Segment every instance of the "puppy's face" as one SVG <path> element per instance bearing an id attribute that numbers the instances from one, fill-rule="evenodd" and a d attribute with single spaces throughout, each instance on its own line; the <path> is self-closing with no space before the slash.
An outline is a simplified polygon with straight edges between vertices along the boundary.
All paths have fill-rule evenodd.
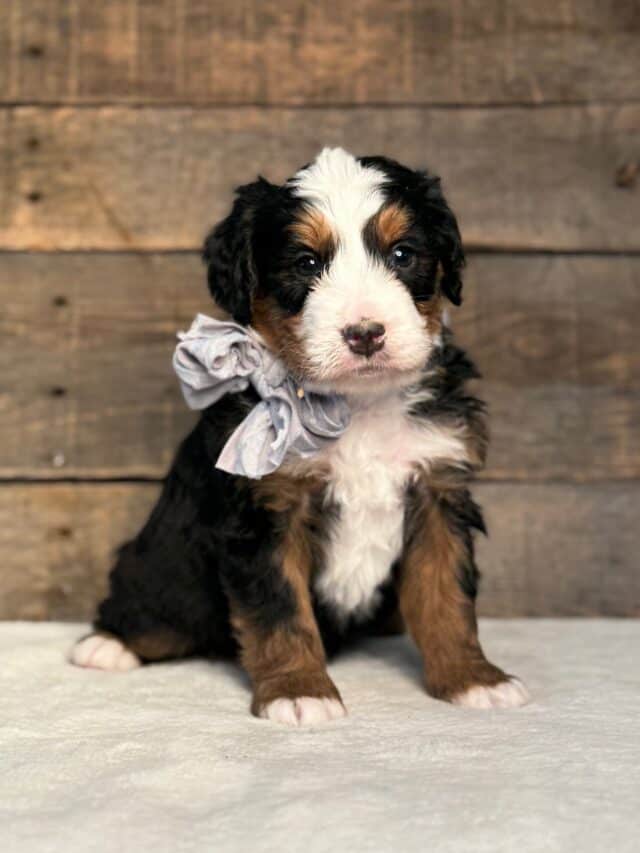
<path id="1" fill-rule="evenodd" d="M 340 149 L 325 149 L 314 162 L 300 171 L 281 188 L 262 181 L 241 188 L 231 215 L 211 233 L 205 248 L 211 290 L 217 301 L 241 323 L 251 324 L 288 365 L 295 375 L 312 388 L 355 393 L 413 381 L 440 339 L 441 294 L 459 305 L 463 256 L 456 222 L 441 194 L 438 180 L 382 158 L 355 158 Z"/>

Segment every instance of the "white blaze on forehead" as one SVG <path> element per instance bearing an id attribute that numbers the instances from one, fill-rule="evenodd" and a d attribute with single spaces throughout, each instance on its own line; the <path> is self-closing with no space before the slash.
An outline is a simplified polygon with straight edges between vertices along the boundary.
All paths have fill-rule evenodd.
<path id="1" fill-rule="evenodd" d="M 383 172 L 371 167 L 365 167 L 352 155 L 341 148 L 324 148 L 312 164 L 295 175 L 291 182 L 294 194 L 320 210 L 335 228 L 338 235 L 343 241 L 354 236 L 360 238 L 366 222 L 377 212 L 384 202 L 382 187 L 387 179 Z"/>

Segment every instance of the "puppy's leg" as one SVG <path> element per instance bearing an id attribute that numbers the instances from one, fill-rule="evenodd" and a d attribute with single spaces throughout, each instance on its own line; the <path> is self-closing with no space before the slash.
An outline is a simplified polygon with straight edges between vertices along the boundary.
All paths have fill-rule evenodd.
<path id="1" fill-rule="evenodd" d="M 260 717 L 295 726 L 316 724 L 344 716 L 346 712 L 338 691 L 326 671 L 325 651 L 313 612 L 308 581 L 308 568 L 303 539 L 292 531 L 285 539 L 279 551 L 273 555 L 262 579 L 257 605 L 250 601 L 250 593 L 229 581 L 232 626 L 240 646 L 240 659 L 253 683 L 252 713 Z"/>
<path id="2" fill-rule="evenodd" d="M 475 610 L 475 589 L 477 573 L 473 558 L 472 527 L 483 527 L 479 512 L 465 489 L 454 493 L 437 494 L 424 503 L 414 518 L 398 579 L 400 607 L 408 628 L 423 655 L 427 690 L 434 697 L 472 708 L 513 707 L 525 704 L 530 696 L 520 680 L 506 674 L 487 660 L 479 643 Z"/>
<path id="3" fill-rule="evenodd" d="M 205 585 L 187 559 L 176 559 L 181 549 L 154 547 L 142 549 L 130 543 L 120 549 L 117 561 L 111 574 L 109 595 L 99 606 L 92 633 L 80 639 L 69 652 L 69 662 L 81 667 L 120 672 L 129 671 L 145 663 L 181 658 L 194 653 L 215 653 L 223 644 L 219 637 L 224 633 L 229 634 L 227 603 L 223 591 L 212 584 Z M 211 627 L 199 648 L 196 642 L 196 632 L 204 626 Z M 226 631 L 213 632 L 216 624 L 226 624 Z"/>
<path id="4" fill-rule="evenodd" d="M 68 656 L 69 661 L 79 667 L 121 672 L 129 671 L 147 663 L 170 660 L 188 656 L 194 647 L 188 638 L 169 628 L 163 626 L 159 626 L 133 636 L 120 637 L 107 631 L 97 630 L 78 640 L 71 649 Z"/>

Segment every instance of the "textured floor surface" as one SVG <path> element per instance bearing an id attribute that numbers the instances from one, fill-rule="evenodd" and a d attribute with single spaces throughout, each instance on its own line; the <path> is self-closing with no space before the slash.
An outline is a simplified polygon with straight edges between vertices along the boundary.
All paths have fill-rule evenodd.
<path id="1" fill-rule="evenodd" d="M 534 702 L 515 711 L 470 711 L 431 700 L 422 692 L 418 657 L 405 638 L 374 640 L 334 662 L 330 669 L 350 712 L 348 719 L 312 729 L 294 730 L 249 717 L 247 682 L 234 666 L 206 661 L 158 665 L 123 674 L 81 670 L 65 664 L 66 650 L 82 625 L 0 623 L 0 833 L 6 853 L 45 853 L 225 851 L 346 851 L 466 851 L 477 853 L 504 851 L 607 851 L 623 853 L 640 850 L 640 621 L 484 621 L 481 633 L 488 656 L 527 682 Z"/>

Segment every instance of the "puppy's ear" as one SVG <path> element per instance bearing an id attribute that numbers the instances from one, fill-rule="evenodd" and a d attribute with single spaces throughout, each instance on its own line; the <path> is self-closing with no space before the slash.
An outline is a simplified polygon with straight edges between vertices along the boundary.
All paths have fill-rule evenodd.
<path id="1" fill-rule="evenodd" d="M 230 214 L 212 230 L 205 240 L 202 258 L 206 264 L 209 289 L 216 303 L 231 314 L 237 322 L 246 325 L 250 324 L 252 299 L 258 285 L 258 276 L 254 256 L 254 233 L 257 214 L 277 196 L 279 188 L 262 178 L 257 181 L 237 188 L 236 197 Z"/>
<path id="2" fill-rule="evenodd" d="M 423 201 L 427 232 L 433 236 L 435 252 L 442 268 L 440 287 L 445 296 L 454 304 L 458 306 L 462 301 L 462 273 L 465 262 L 465 257 L 457 221 L 442 192 L 439 178 L 423 173 Z"/>

